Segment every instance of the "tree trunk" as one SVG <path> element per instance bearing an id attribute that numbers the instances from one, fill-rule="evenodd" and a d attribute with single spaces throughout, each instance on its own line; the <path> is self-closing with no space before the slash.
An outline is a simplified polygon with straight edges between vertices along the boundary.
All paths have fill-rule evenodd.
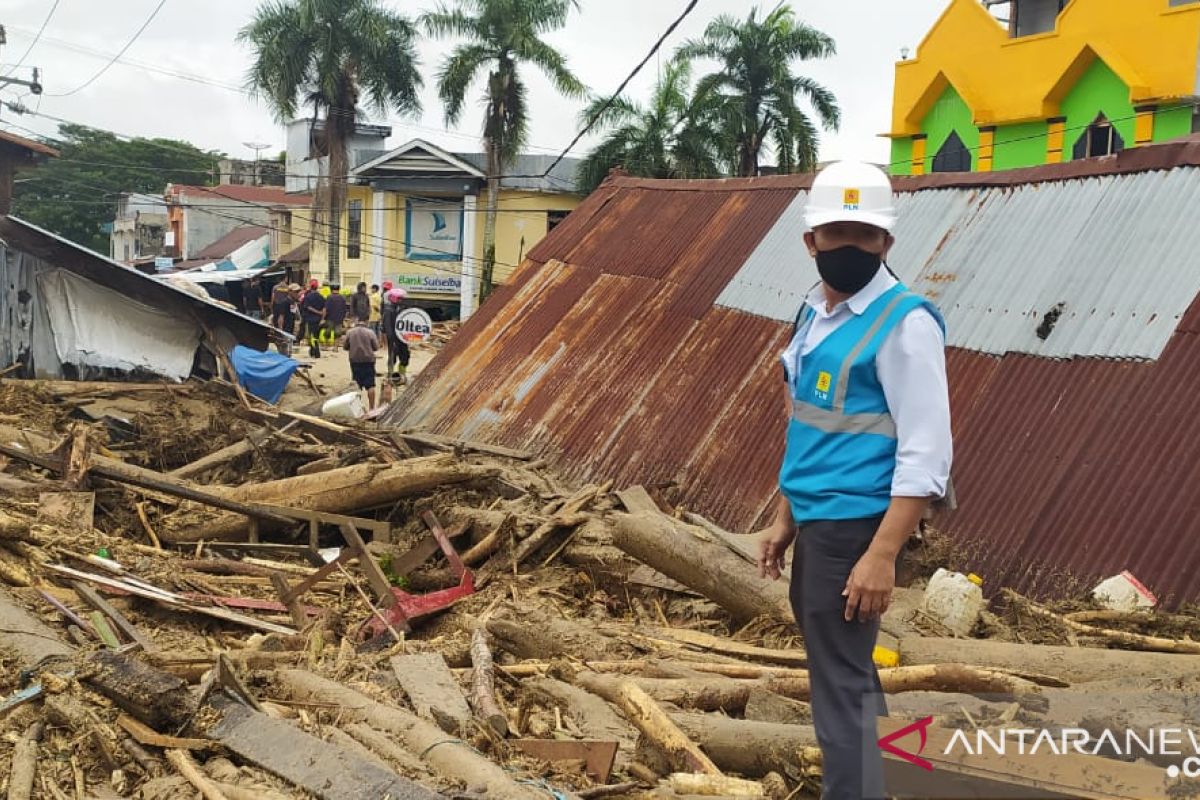
<path id="1" fill-rule="evenodd" d="M 1166 679 L 1190 678 L 1200 675 L 1200 658 L 1195 655 L 1126 651 L 1096 648 L 1037 645 L 980 640 L 925 637 L 904 637 L 900 644 L 901 663 L 905 665 L 955 663 L 966 663 L 986 668 L 1003 669 L 1020 676 L 1023 672 L 1043 673 L 1074 683 L 1104 680 L 1116 676 L 1131 682 L 1146 682 L 1157 678 Z"/>
<path id="2" fill-rule="evenodd" d="M 329 232 L 327 248 L 328 283 L 340 283 L 341 223 L 344 204 L 348 162 L 345 139 L 341 136 L 341 126 L 331 119 L 333 114 L 346 113 L 353 115 L 353 109 L 331 109 L 327 115 L 325 128 L 327 145 L 329 153 L 328 204 L 327 208 Z"/>
<path id="3" fill-rule="evenodd" d="M 229 488 L 212 486 L 213 493 L 231 500 L 339 513 L 353 513 L 388 504 L 402 497 L 432 490 L 440 486 L 458 483 L 494 474 L 494 470 L 455 462 L 452 456 L 434 456 L 429 458 L 412 459 L 391 465 L 361 464 L 307 476 L 299 476 Z M 163 541 L 180 542 L 235 540 L 245 536 L 249 530 L 249 519 L 240 515 L 226 514 L 204 522 L 195 522 L 161 532 Z"/>
<path id="4" fill-rule="evenodd" d="M 718 714 L 671 714 L 673 721 L 702 748 L 723 771 L 758 779 L 770 772 L 786 773 L 795 768 L 797 752 L 806 747 L 814 747 L 818 745 L 814 729 L 806 725 L 787 725 L 732 719 Z"/>
<path id="5" fill-rule="evenodd" d="M 674 769 L 690 772 L 698 772 L 710 775 L 721 775 L 720 769 L 671 719 L 657 702 L 633 683 L 625 680 L 617 689 L 616 700 L 628 719 L 665 754 Z"/>
<path id="6" fill-rule="evenodd" d="M 478 719 L 493 730 L 500 737 L 507 737 L 508 729 L 507 718 L 501 710 L 496 699 L 494 684 L 494 664 L 485 629 L 481 627 L 474 630 L 470 649 L 473 666 L 472 687 L 472 703 Z"/>
<path id="7" fill-rule="evenodd" d="M 279 670 L 274 679 L 292 698 L 335 704 L 342 720 L 363 722 L 397 737 L 405 748 L 420 755 L 443 777 L 462 782 L 469 787 L 485 787 L 487 795 L 515 800 L 543 800 L 544 794 L 536 788 L 520 785 L 502 768 L 464 743 L 451 739 L 438 727 L 402 709 L 377 702 L 360 693 L 341 684 L 302 670 Z"/>
<path id="8" fill-rule="evenodd" d="M 520 622 L 496 618 L 488 619 L 486 629 L 495 639 L 496 646 L 520 658 L 544 660 L 567 656 L 583 660 L 603 659 L 607 656 L 625 657 L 635 653 L 635 647 L 628 641 L 604 635 L 582 623 L 553 616 L 529 607 L 520 611 Z"/>
<path id="9" fill-rule="evenodd" d="M 480 285 L 480 300 L 481 304 L 490 295 L 494 284 L 496 225 L 497 220 L 501 167 L 499 153 L 495 142 L 490 139 L 485 142 L 487 157 L 487 201 L 484 230 L 482 275 Z M 473 243 L 463 242 L 464 253 Z"/>

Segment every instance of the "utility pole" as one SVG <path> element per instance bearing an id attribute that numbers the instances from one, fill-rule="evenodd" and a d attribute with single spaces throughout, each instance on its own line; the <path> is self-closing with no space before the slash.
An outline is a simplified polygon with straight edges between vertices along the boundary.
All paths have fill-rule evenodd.
<path id="1" fill-rule="evenodd" d="M 253 142 L 243 142 L 243 146 L 254 151 L 255 155 L 254 164 L 254 170 L 253 185 L 263 185 L 260 172 L 260 152 L 270 147 L 270 144 Z"/>
<path id="2" fill-rule="evenodd" d="M 10 76 L 0 76 L 0 88 L 10 85 L 18 85 L 27 87 L 32 94 L 37 95 L 42 94 L 43 88 L 40 82 L 39 68 L 33 66 L 32 71 L 32 80 L 28 81 L 18 78 Z M 7 44 L 6 33 L 4 26 L 0 24 L 0 46 Z"/>

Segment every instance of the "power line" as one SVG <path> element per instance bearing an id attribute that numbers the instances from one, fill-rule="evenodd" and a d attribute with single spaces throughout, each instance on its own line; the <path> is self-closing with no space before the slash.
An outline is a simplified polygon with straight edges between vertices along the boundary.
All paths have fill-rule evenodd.
<path id="1" fill-rule="evenodd" d="M 612 105 L 633 79 L 658 51 L 665 41 L 694 9 L 699 0 L 691 0 L 680 15 L 664 32 L 654 44 L 646 55 L 627 76 L 604 104 L 592 116 L 585 125 L 563 151 L 540 176 L 508 176 L 511 177 L 547 177 L 550 173 L 590 130 L 603 113 Z"/>
<path id="2" fill-rule="evenodd" d="M 41 38 L 50 20 L 53 16 L 59 4 L 60 0 L 54 0 L 52 7 L 44 19 L 41 26 L 28 47 L 24 53 L 14 66 L 4 73 L 5 76 L 15 73 L 20 67 Z"/>
<path id="3" fill-rule="evenodd" d="M 137 69 L 224 90 L 247 97 L 250 95 L 245 87 L 217 80 L 176 68 L 165 67 L 129 58 L 115 58 L 116 63 Z M 395 119 L 386 121 L 387 125 L 459 138 L 478 142 L 478 136 L 460 131 L 437 128 L 403 120 Z M 105 59 L 113 59 L 112 54 L 77 43 L 45 35 L 43 41 L 68 50 Z M 526 147 L 551 153 L 558 153 L 560 148 L 528 143 Z M 349 112 L 331 110 L 334 114 L 352 116 Z M 24 32 L 18 25 L 9 28 Z"/>
<path id="4" fill-rule="evenodd" d="M 73 95 L 89 86 L 117 62 L 139 37 L 154 19 L 165 4 L 167 0 L 161 0 L 141 26 L 114 57 L 110 61 L 83 84 L 65 93 L 50 94 L 51 97 L 65 97 Z"/>

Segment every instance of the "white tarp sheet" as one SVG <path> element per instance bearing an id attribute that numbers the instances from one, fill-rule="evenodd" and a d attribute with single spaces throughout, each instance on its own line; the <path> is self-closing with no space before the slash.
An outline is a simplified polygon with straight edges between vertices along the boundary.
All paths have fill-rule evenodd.
<path id="1" fill-rule="evenodd" d="M 186 379 L 192 371 L 194 353 L 200 341 L 201 331 L 198 324 L 139 303 L 119 293 L 61 269 L 54 269 L 38 274 L 37 281 L 40 295 L 46 309 L 60 363 L 101 368 L 110 368 L 130 371 L 138 368 L 178 380 Z"/>

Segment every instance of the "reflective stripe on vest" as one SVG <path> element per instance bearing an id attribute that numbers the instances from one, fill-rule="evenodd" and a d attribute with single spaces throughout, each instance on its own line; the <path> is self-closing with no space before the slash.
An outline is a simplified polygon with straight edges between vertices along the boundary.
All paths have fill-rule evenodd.
<path id="1" fill-rule="evenodd" d="M 793 391 L 792 406 L 792 418 L 796 421 L 810 426 L 824 433 L 871 433 L 895 439 L 897 435 L 894 421 L 888 412 L 876 413 L 844 414 L 844 408 L 851 368 L 854 362 L 879 332 L 899 304 L 904 301 L 907 292 L 899 292 L 888 303 L 880 314 L 842 361 L 839 372 L 831 409 L 826 409 L 796 399 Z"/>

